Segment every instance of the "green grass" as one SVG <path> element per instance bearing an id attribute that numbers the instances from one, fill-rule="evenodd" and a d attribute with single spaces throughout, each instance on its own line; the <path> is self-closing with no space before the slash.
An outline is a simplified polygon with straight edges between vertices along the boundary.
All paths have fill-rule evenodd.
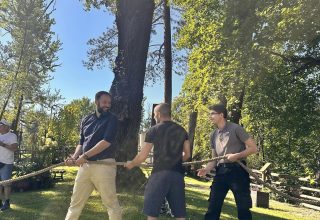
<path id="1" fill-rule="evenodd" d="M 27 192 L 21 193 L 14 193 L 12 196 L 12 209 L 0 214 L 0 220 L 63 220 L 67 211 L 71 196 L 74 178 L 76 174 L 76 168 L 63 167 L 67 170 L 64 181 L 58 182 L 54 188 L 49 190 Z M 295 220 L 314 220 L 319 219 L 320 213 L 315 211 L 274 201 L 270 201 L 270 209 L 256 208 L 252 208 L 253 219 L 262 220 L 294 219 Z M 192 220 L 198 220 L 202 219 L 207 207 L 207 201 L 210 183 L 208 182 L 203 182 L 186 177 L 187 214 L 188 213 L 187 219 Z M 146 219 L 141 213 L 143 202 L 143 193 L 141 189 L 134 192 L 121 191 L 118 193 L 123 212 L 123 220 L 138 220 Z M 98 194 L 95 191 L 88 201 L 79 220 L 96 220 L 107 219 L 106 211 L 101 202 Z M 222 213 L 220 218 L 225 220 L 237 219 L 236 209 L 233 197 L 230 192 L 225 201 Z M 161 220 L 169 219 L 171 218 L 161 217 Z"/>

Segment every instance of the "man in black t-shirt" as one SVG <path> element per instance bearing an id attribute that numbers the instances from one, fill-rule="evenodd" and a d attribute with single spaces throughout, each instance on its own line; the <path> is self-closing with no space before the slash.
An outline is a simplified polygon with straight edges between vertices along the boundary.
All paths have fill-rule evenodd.
<path id="1" fill-rule="evenodd" d="M 144 206 L 143 210 L 144 214 L 148 216 L 148 220 L 156 220 L 160 212 L 161 206 L 166 197 L 176 219 L 183 220 L 186 216 L 186 211 L 184 187 L 184 169 L 181 163 L 190 157 L 190 145 L 187 132 L 179 125 L 171 120 L 170 105 L 163 103 L 156 106 L 154 110 L 155 119 L 157 124 L 149 129 L 146 135 L 144 145 L 140 153 L 131 161 L 126 163 L 126 167 L 130 169 L 142 163 L 147 157 L 153 146 L 154 160 L 154 166 L 146 187 L 144 197 Z"/>

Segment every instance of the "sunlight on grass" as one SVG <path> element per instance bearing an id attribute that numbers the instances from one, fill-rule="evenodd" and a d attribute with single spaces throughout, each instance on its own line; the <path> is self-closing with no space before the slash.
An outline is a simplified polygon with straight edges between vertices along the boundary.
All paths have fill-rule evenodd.
<path id="1" fill-rule="evenodd" d="M 12 196 L 12 209 L 0 214 L 0 220 L 63 220 L 67 211 L 70 201 L 75 176 L 78 168 L 74 167 L 60 167 L 56 169 L 64 169 L 67 171 L 64 177 L 64 181 L 58 181 L 53 189 L 20 193 L 14 193 Z M 278 220 L 283 219 L 306 220 L 319 220 L 320 212 L 315 211 L 275 201 L 270 201 L 270 209 L 258 208 L 254 207 L 252 210 L 253 214 L 253 219 L 264 220 Z M 211 182 L 200 181 L 189 177 L 185 177 L 186 185 L 187 220 L 198 220 L 203 219 L 203 216 L 207 209 L 209 192 Z M 143 189 L 132 192 L 128 192 L 124 190 L 119 190 L 119 200 L 123 210 L 123 220 L 146 220 L 145 216 L 142 214 L 143 200 Z M 107 219 L 107 212 L 101 201 L 98 192 L 93 192 L 86 205 L 79 220 L 96 220 Z M 237 218 L 237 213 L 232 193 L 228 193 L 222 210 L 221 219 L 232 220 Z M 160 217 L 159 220 L 168 220 L 173 218 L 164 217 Z M 148 177 L 150 174 L 150 170 L 143 170 Z"/>

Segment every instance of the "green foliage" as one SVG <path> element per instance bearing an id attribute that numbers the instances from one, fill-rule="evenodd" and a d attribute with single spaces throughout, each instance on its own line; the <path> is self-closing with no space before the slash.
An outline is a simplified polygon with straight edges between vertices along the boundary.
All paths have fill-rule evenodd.
<path id="1" fill-rule="evenodd" d="M 78 144 L 79 140 L 79 134 L 80 124 L 83 117 L 94 111 L 95 105 L 87 98 L 83 98 L 74 100 L 69 104 L 64 106 L 53 119 L 49 129 L 48 135 L 52 137 L 52 138 L 58 142 L 58 146 L 65 146 L 74 147 Z"/>
<path id="2" fill-rule="evenodd" d="M 86 9 L 87 10 L 91 10 L 92 8 L 101 9 L 103 7 L 108 8 L 112 10 L 115 10 L 116 1 L 114 0 L 84 0 L 86 1 L 82 1 Z"/>
<path id="3" fill-rule="evenodd" d="M 53 1 L 49 2 L 42 0 L 17 1 L 8 1 L 0 5 L 0 32 L 7 37 L 8 42 L 1 42 L 0 49 L 0 76 L 1 74 L 0 83 L 4 86 L 5 90 L 1 91 L 3 99 L 0 103 L 1 109 L 1 118 L 5 110 L 14 112 L 14 114 L 22 109 L 18 107 L 21 101 L 23 107 L 28 103 L 34 104 L 39 103 L 39 99 L 45 95 L 47 91 L 44 86 L 51 78 L 50 74 L 58 66 L 56 54 L 60 48 L 61 44 L 58 39 L 53 39 L 54 34 L 51 30 L 52 25 L 56 22 L 50 16 L 53 10 Z"/>
<path id="4" fill-rule="evenodd" d="M 186 116 L 192 111 L 199 111 L 195 141 L 195 156 L 210 156 L 209 140 L 208 135 L 212 130 L 206 110 L 209 105 L 219 102 L 227 104 L 231 120 L 235 120 L 237 115 L 241 116 L 241 123 L 255 138 L 259 144 L 261 158 L 253 160 L 254 164 L 259 167 L 266 161 L 272 161 L 276 169 L 301 176 L 303 172 L 310 171 L 314 173 L 320 168 L 317 162 L 320 151 L 319 138 L 316 134 L 320 133 L 319 94 L 320 73 L 319 75 L 320 59 L 319 53 L 320 41 L 319 24 L 320 2 L 315 0 L 301 1 L 260 1 L 254 0 L 236 1 L 176 0 L 175 4 L 183 9 L 181 26 L 176 37 L 178 47 L 189 50 L 188 64 L 189 72 L 183 85 L 182 91 L 174 103 L 175 119 L 186 125 L 188 124 Z"/>

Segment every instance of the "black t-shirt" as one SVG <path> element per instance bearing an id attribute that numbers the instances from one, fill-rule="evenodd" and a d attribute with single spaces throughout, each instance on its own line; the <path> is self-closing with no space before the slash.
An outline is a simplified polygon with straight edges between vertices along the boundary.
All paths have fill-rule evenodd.
<path id="1" fill-rule="evenodd" d="M 154 144 L 154 151 L 153 149 L 154 157 L 154 167 L 152 173 L 163 170 L 170 170 L 179 172 L 184 173 L 184 168 L 182 165 L 182 159 L 183 147 L 185 140 L 188 140 L 188 135 L 185 129 L 176 123 L 171 121 L 166 121 L 158 124 L 150 128 L 146 134 L 145 142 Z"/>

